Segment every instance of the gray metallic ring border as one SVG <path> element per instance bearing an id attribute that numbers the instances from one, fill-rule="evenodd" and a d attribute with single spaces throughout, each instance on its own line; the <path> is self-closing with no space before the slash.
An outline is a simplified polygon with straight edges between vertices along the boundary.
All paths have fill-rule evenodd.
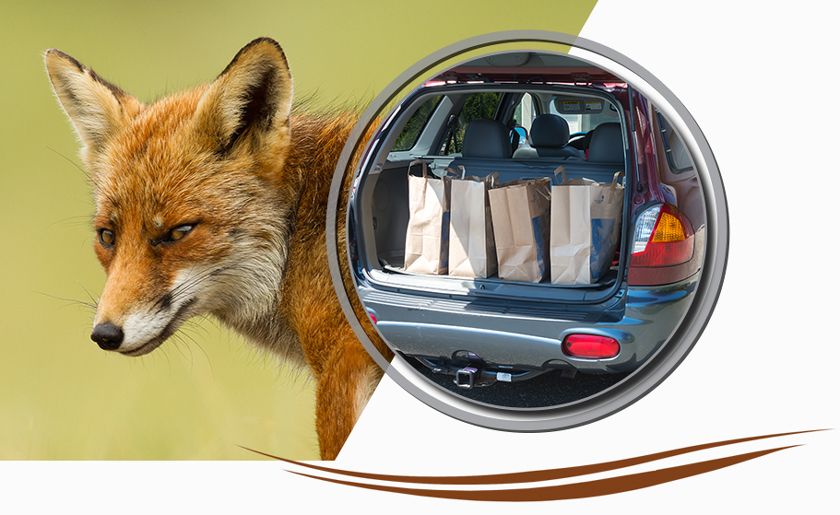
<path id="1" fill-rule="evenodd" d="M 443 48 L 420 60 L 391 82 L 369 105 L 352 131 L 342 151 L 334 174 L 328 199 L 326 218 L 326 241 L 330 273 L 338 299 L 346 317 L 356 335 L 377 364 L 385 370 L 392 379 L 410 394 L 436 410 L 460 420 L 483 427 L 520 432 L 535 432 L 570 428 L 599 420 L 631 405 L 655 388 L 673 372 L 687 355 L 701 335 L 714 309 L 722 287 L 728 257 L 729 235 L 727 202 L 720 172 L 710 146 L 698 125 L 686 108 L 668 88 L 647 70 L 628 57 L 594 41 L 563 33 L 547 31 L 518 30 L 490 33 L 465 39 Z M 497 44 L 514 42 L 539 42 L 556 43 L 584 49 L 620 64 L 644 80 L 668 101 L 685 123 L 698 146 L 707 171 L 698 170 L 703 186 L 707 217 L 707 240 L 703 271 L 695 300 L 667 345 L 638 373 L 630 375 L 617 386 L 571 406 L 559 406 L 535 413 L 512 412 L 503 408 L 470 405 L 470 412 L 447 403 L 429 393 L 394 369 L 378 351 L 363 329 L 354 312 L 342 279 L 337 246 L 336 231 L 338 200 L 349 161 L 366 129 L 376 116 L 405 86 L 436 65 L 465 52 Z M 452 393 L 454 403 L 463 403 L 463 399 L 455 399 Z M 343 250 L 349 257 L 349 247 Z"/>

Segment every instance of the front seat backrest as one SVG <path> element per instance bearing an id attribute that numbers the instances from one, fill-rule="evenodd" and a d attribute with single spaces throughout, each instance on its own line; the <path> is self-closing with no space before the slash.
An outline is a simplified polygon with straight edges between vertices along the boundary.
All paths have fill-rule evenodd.
<path id="1" fill-rule="evenodd" d="M 467 125 L 464 136 L 462 154 L 463 158 L 506 159 L 511 157 L 512 152 L 509 132 L 502 123 L 493 120 L 477 119 L 472 121 Z"/>
<path id="2" fill-rule="evenodd" d="M 588 160 L 593 162 L 616 163 L 623 163 L 625 159 L 624 147 L 620 124 L 615 122 L 599 124 L 593 131 L 588 151 Z"/>
<path id="3" fill-rule="evenodd" d="M 551 114 L 542 114 L 533 119 L 531 130 L 531 145 L 536 151 L 539 157 L 566 157 L 573 154 L 568 150 L 564 148 L 568 144 L 570 133 L 569 126 L 566 120 L 557 115 Z"/>
<path id="4" fill-rule="evenodd" d="M 550 114 L 543 114 L 533 119 L 530 137 L 532 146 L 521 148 L 514 153 L 514 158 L 518 159 L 555 158 L 583 157 L 579 150 L 568 146 L 570 131 L 567 121 L 558 115 Z"/>

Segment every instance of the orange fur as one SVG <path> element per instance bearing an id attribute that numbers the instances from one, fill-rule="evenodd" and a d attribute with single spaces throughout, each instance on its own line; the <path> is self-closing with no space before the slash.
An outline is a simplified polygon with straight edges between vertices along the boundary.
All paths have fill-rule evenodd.
<path id="1" fill-rule="evenodd" d="M 358 116 L 355 109 L 318 113 L 291 107 L 292 82 L 284 54 L 277 43 L 263 37 L 244 47 L 215 82 L 145 105 L 103 79 L 71 57 L 56 50 L 46 52 L 46 66 L 56 94 L 82 141 L 82 157 L 92 176 L 96 206 L 95 227 L 115 234 L 113 246 L 97 241 L 94 248 L 108 275 L 94 323 L 107 322 L 125 327 L 126 339 L 118 351 L 132 356 L 151 352 L 189 317 L 208 312 L 263 347 L 286 359 L 307 364 L 317 381 L 316 422 L 322 459 L 335 459 L 381 372 L 362 347 L 342 314 L 328 270 L 325 233 L 327 196 L 337 159 Z M 351 295 L 355 312 L 382 352 L 388 352 L 368 322 L 360 303 Z M 339 250 L 344 248 L 344 209 L 338 215 Z M 171 242 L 172 227 L 192 227 L 184 238 Z M 341 259 L 345 289 L 353 291 L 347 263 Z M 340 205 L 346 202 L 347 180 Z"/>

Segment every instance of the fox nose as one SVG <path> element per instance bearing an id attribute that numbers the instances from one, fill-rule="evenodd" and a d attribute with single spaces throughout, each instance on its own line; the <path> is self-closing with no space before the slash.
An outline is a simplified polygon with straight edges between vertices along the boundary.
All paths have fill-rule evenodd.
<path id="1" fill-rule="evenodd" d="M 119 347 L 123 340 L 124 334 L 121 328 L 109 322 L 106 322 L 95 325 L 91 335 L 91 339 L 98 344 L 101 349 L 106 350 L 115 350 Z"/>

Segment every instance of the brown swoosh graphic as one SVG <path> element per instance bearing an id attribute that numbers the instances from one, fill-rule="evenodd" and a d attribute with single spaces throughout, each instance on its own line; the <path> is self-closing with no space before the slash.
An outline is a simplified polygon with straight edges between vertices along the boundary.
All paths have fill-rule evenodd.
<path id="1" fill-rule="evenodd" d="M 295 472 L 295 474 L 328 482 L 367 489 L 426 497 L 481 501 L 504 501 L 515 502 L 561 500 L 576 499 L 614 494 L 644 488 L 685 478 L 720 469 L 799 445 L 787 446 L 764 450 L 662 469 L 591 481 L 560 485 L 515 489 L 489 490 L 448 490 L 422 489 L 394 486 L 367 484 L 328 478 Z"/>
<path id="2" fill-rule="evenodd" d="M 469 476 L 435 476 L 393 475 L 344 470 L 290 460 L 245 447 L 242 448 L 258 454 L 309 469 L 349 476 L 369 479 L 420 484 L 463 485 L 486 485 L 533 482 L 560 479 L 619 469 L 698 451 L 746 442 L 777 437 L 822 431 L 827 429 L 808 430 L 739 438 L 702 444 L 665 451 L 624 459 L 587 465 L 542 470 Z"/>

